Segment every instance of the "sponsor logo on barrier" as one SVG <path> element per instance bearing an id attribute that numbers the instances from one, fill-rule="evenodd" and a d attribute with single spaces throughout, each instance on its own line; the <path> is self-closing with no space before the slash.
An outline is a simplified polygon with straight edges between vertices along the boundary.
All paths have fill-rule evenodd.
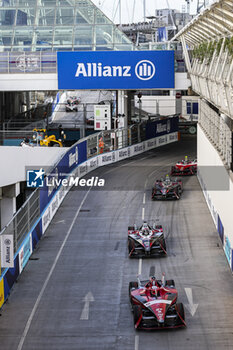
<path id="1" fill-rule="evenodd" d="M 90 161 L 90 169 L 94 168 L 98 166 L 98 158 L 95 159 Z"/>
<path id="2" fill-rule="evenodd" d="M 39 169 L 41 170 L 28 170 L 27 173 L 27 187 L 35 188 L 39 187 L 43 187 L 44 185 L 44 175 L 45 173 L 43 169 Z"/>
<path id="3" fill-rule="evenodd" d="M 106 155 L 102 156 L 102 163 L 106 163 L 107 162 L 112 161 L 112 154 L 108 155 Z"/>
<path id="4" fill-rule="evenodd" d="M 141 146 L 134 146 L 134 151 L 135 153 L 140 152 L 142 152 L 144 148 L 143 145 L 139 145 Z"/>
<path id="5" fill-rule="evenodd" d="M 80 175 L 85 175 L 87 171 L 87 167 L 86 164 L 84 165 L 79 167 L 79 171 Z"/>
<path id="6" fill-rule="evenodd" d="M 169 119 L 166 124 L 158 123 L 156 129 L 156 133 L 160 133 L 165 132 L 170 133 L 171 129 L 171 123 Z"/>
<path id="7" fill-rule="evenodd" d="M 69 167 L 73 166 L 74 164 L 78 164 L 78 147 L 76 145 L 75 149 L 75 152 L 74 153 L 70 153 L 69 156 Z"/>
<path id="8" fill-rule="evenodd" d="M 119 158 L 124 158 L 128 156 L 128 154 L 129 148 L 128 150 L 120 151 L 119 152 Z"/>
<path id="9" fill-rule="evenodd" d="M 11 268 L 14 267 L 14 239 L 13 235 L 8 234 L 4 234 L 2 235 L 1 236 L 1 267 L 7 268 Z"/>

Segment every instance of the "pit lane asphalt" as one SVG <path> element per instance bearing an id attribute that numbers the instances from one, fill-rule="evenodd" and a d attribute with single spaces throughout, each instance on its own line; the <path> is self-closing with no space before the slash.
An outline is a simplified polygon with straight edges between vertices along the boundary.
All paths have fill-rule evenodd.
<path id="1" fill-rule="evenodd" d="M 90 193 L 74 189 L 67 196 L 29 262 L 14 287 L 7 303 L 4 305 L 0 319 L 0 350 L 17 350 L 20 342 L 23 350 L 147 350 L 151 349 L 168 350 L 219 350 L 232 349 L 233 339 L 232 313 L 233 307 L 233 283 L 231 274 L 214 225 L 196 177 L 188 177 L 184 179 L 184 191 L 180 201 L 152 202 L 150 198 L 152 185 L 156 179 L 168 173 L 171 165 L 188 154 L 195 156 L 195 143 L 193 138 L 185 138 L 182 142 L 148 152 L 134 158 L 96 170 L 92 175 L 106 178 L 106 186 L 104 190 L 91 189 Z M 128 296 L 128 282 L 135 280 L 140 266 L 138 259 L 129 259 L 127 252 L 127 226 L 136 223 L 141 224 L 143 206 L 145 209 L 145 218 L 162 224 L 166 235 L 168 254 L 167 258 L 143 259 L 141 264 L 142 278 L 146 278 L 153 273 L 159 278 L 162 272 L 166 272 L 166 278 L 175 280 L 179 295 L 179 301 L 188 304 L 185 288 L 192 288 L 193 304 L 199 304 L 193 318 L 185 305 L 187 329 L 151 332 L 134 331 L 132 314 L 130 310 Z M 83 298 L 91 292 L 95 300 L 90 306 L 88 319 L 80 320 L 85 303 Z M 74 223 L 60 256 L 55 265 L 54 262 L 80 205 L 86 195 L 85 201 Z M 55 266 L 49 279 L 48 277 L 51 266 Z M 47 282 L 42 294 L 41 290 L 47 278 Z M 28 321 L 28 332 L 23 334 Z M 31 318 L 31 314 L 37 300 L 37 305 Z M 145 204 L 142 203 L 146 192 Z"/>

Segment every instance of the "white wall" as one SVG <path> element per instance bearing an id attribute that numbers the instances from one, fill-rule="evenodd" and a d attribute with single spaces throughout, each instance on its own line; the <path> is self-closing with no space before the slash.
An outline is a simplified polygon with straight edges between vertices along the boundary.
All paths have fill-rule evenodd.
<path id="1" fill-rule="evenodd" d="M 191 85 L 191 81 L 187 76 L 187 72 L 183 73 L 175 73 L 175 89 L 178 90 L 188 90 L 188 89 Z"/>
<path id="2" fill-rule="evenodd" d="M 29 167 L 33 169 L 33 166 L 42 167 L 50 166 L 54 165 L 67 150 L 67 148 L 49 147 L 28 147 L 4 146 L 0 146 L 0 166 L 1 170 L 0 177 L 0 187 L 6 186 L 12 184 L 22 181 L 26 181 L 26 174 L 25 167 Z"/>
<path id="3" fill-rule="evenodd" d="M 28 74 L 21 73 L 19 74 L 0 74 L 0 91 L 37 91 L 54 90 L 58 90 L 58 82 L 56 73 L 36 74 Z"/>
<path id="4" fill-rule="evenodd" d="M 198 126 L 197 141 L 198 170 L 204 179 L 206 190 L 205 195 L 214 220 L 216 225 L 217 215 L 218 214 L 221 220 L 224 227 L 224 238 L 228 237 L 232 250 L 233 244 L 233 184 L 227 171 L 224 166 L 222 161 L 218 153 L 214 147 L 205 135 L 204 131 Z M 214 191 L 213 188 L 209 189 L 209 187 L 216 180 L 215 177 L 218 178 L 215 189 Z M 228 190 L 220 190 L 225 183 L 229 186 Z M 211 168 L 206 168 L 209 166 Z"/>
<path id="5" fill-rule="evenodd" d="M 141 100 L 142 102 L 142 109 L 147 112 L 151 114 L 155 114 L 158 113 L 161 115 L 171 115 L 176 113 L 176 100 L 175 96 L 142 96 Z M 138 106 L 138 98 L 139 97 L 135 96 L 135 106 L 139 107 Z"/>
<path id="6" fill-rule="evenodd" d="M 33 91 L 58 90 L 58 84 L 57 73 L 46 73 L 42 74 L 38 73 L 36 74 L 28 73 L 26 74 L 22 73 L 17 74 L 0 74 L 0 91 Z M 187 73 L 175 73 L 175 90 L 187 90 L 190 85 L 191 87 L 191 82 L 187 77 Z"/>

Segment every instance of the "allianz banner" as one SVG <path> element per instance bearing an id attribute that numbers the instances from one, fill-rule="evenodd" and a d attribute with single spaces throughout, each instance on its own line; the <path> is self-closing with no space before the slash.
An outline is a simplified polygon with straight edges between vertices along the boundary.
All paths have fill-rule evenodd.
<path id="1" fill-rule="evenodd" d="M 174 88 L 174 51 L 161 51 L 101 51 L 79 52 L 57 52 L 58 72 L 58 89 L 101 89 L 115 90 L 120 89 L 124 90 L 131 89 L 170 89 Z"/>
<path id="2" fill-rule="evenodd" d="M 147 123 L 146 126 L 146 139 L 149 139 L 160 136 L 176 132 L 179 130 L 179 124 L 178 126 L 179 121 L 179 117 L 177 116 L 173 117 L 169 117 L 171 118 L 162 119 L 157 121 Z"/>

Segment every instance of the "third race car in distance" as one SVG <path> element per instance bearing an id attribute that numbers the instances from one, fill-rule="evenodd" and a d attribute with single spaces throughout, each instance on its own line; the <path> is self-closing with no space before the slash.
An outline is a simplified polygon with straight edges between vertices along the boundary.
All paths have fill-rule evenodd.
<path id="1" fill-rule="evenodd" d="M 167 255 L 166 249 L 166 245 L 162 226 L 160 225 L 153 224 L 153 226 L 149 226 L 147 222 L 145 222 L 139 227 L 136 225 L 128 227 L 128 247 L 129 257 L 154 257 L 160 255 Z"/>
<path id="2" fill-rule="evenodd" d="M 166 199 L 164 200 L 173 199 L 180 199 L 183 189 L 182 181 L 179 179 L 173 179 L 168 175 L 166 175 L 165 179 L 157 180 L 154 185 L 152 189 L 152 200 L 159 200 Z"/>
<path id="3" fill-rule="evenodd" d="M 193 175 L 197 173 L 197 159 L 191 160 L 190 161 L 186 155 L 185 158 L 185 159 L 181 161 L 177 162 L 175 166 L 172 166 L 171 171 L 171 175 L 176 176 L 178 176 Z"/>
<path id="4" fill-rule="evenodd" d="M 153 276 L 148 280 L 144 281 L 130 282 L 129 285 L 129 296 L 134 318 L 134 326 L 137 330 L 141 329 L 150 330 L 184 327 L 186 326 L 184 308 L 182 303 L 177 303 L 178 294 L 173 280 L 166 280 L 163 274 L 162 280 L 158 280 Z"/>

